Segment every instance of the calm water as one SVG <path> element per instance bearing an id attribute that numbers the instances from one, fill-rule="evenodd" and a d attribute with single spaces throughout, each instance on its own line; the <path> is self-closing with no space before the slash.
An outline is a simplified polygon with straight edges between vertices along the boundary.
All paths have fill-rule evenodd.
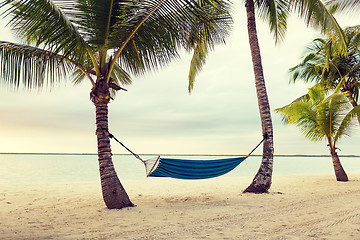
<path id="1" fill-rule="evenodd" d="M 19 183 L 54 182 L 95 181 L 99 180 L 97 157 L 96 155 L 53 155 L 31 154 L 0 154 L 0 183 Z M 326 156 L 275 156 L 274 161 L 274 175 L 309 174 L 334 174 L 331 158 Z M 146 179 L 143 163 L 130 155 L 114 155 L 113 159 L 118 176 L 122 180 L 141 180 Z M 261 160 L 261 156 L 252 156 L 231 172 L 223 177 L 246 176 L 254 176 L 259 168 Z M 340 157 L 343 166 L 348 174 L 360 172 L 360 157 Z M 231 157 L 232 156 L 203 156 L 199 155 L 191 156 L 164 156 L 163 157 L 179 158 L 184 159 L 211 159 Z M 149 155 L 142 155 L 143 159 L 156 157 Z"/>

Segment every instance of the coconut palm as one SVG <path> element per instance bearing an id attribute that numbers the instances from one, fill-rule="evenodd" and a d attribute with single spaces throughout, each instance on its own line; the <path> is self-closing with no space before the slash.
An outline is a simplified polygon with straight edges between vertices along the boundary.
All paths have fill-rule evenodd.
<path id="1" fill-rule="evenodd" d="M 9 25 L 23 42 L 23 44 L 0 41 L 0 80 L 14 86 L 35 89 L 53 85 L 71 75 L 75 84 L 87 79 L 91 84 L 90 97 L 96 108 L 96 128 L 99 168 L 104 202 L 109 209 L 116 208 L 131 207 L 133 204 L 118 178 L 113 166 L 108 127 L 108 104 L 113 98 L 115 92 L 122 89 L 122 85 L 131 83 L 130 73 L 137 75 L 149 70 L 153 70 L 168 63 L 178 56 L 179 49 L 183 47 L 189 50 L 192 42 L 200 42 L 202 38 L 211 46 L 217 43 L 222 42 L 228 31 L 231 20 L 228 10 L 228 5 L 221 1 L 207 0 L 75 0 L 68 1 L 47 0 L 4 0 L 0 6 L 9 21 Z M 196 30 L 199 25 L 205 30 L 206 34 Z"/>
<path id="2" fill-rule="evenodd" d="M 327 145 L 329 148 L 333 163 L 335 173 L 337 181 L 348 181 L 348 178 L 342 166 L 338 155 L 337 154 L 337 143 L 340 138 L 349 134 L 351 127 L 355 125 L 353 121 L 360 112 L 360 106 L 352 107 L 349 100 L 347 93 L 342 93 L 338 91 L 326 98 L 326 92 L 320 84 L 318 84 L 308 90 L 308 99 L 305 98 L 299 101 L 295 101 L 290 104 L 275 110 L 277 112 L 283 115 L 283 120 L 285 124 L 293 124 L 301 128 L 301 131 L 305 137 L 312 141 L 320 141 L 326 138 Z"/>
<path id="3" fill-rule="evenodd" d="M 342 80 L 341 91 L 348 93 L 349 98 L 351 103 L 354 107 L 358 105 L 360 85 L 360 27 L 351 27 L 344 30 L 345 35 L 347 39 L 347 55 L 339 54 L 339 51 L 333 43 L 335 39 L 331 37 L 326 39 L 320 38 L 315 39 L 307 48 L 308 54 L 303 59 L 301 63 L 290 69 L 291 75 L 292 73 L 291 82 L 302 80 L 306 82 L 312 82 L 319 83 L 326 89 L 335 89 Z"/>
<path id="4" fill-rule="evenodd" d="M 316 26 L 321 28 L 322 32 L 334 34 L 339 40 L 337 43 L 342 53 L 346 52 L 345 38 L 341 29 L 337 22 L 321 0 L 296 0 L 292 1 L 284 0 L 261 0 L 257 1 L 251 0 L 245 0 L 245 4 L 247 15 L 247 21 L 249 40 L 255 78 L 255 83 L 262 128 L 262 133 L 264 137 L 262 161 L 260 167 L 251 184 L 243 192 L 264 193 L 270 188 L 271 184 L 273 164 L 273 154 L 274 150 L 273 143 L 273 131 L 270 108 L 264 77 L 260 49 L 258 41 L 255 17 L 255 6 L 258 11 L 260 17 L 269 23 L 270 29 L 273 33 L 276 42 L 284 38 L 287 27 L 287 18 L 291 11 L 298 12 L 299 16 L 303 17 L 306 23 Z"/>

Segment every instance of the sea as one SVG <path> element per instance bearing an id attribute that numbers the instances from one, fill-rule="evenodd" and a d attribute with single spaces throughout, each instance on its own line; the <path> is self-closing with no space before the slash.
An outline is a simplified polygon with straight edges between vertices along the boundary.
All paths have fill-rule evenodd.
<path id="1" fill-rule="evenodd" d="M 49 182 L 80 182 L 99 181 L 99 176 L 98 163 L 96 154 L 29 154 L 0 153 L 0 184 L 48 183 Z M 334 174 L 331 156 L 321 155 L 274 155 L 274 162 L 273 175 L 295 175 Z M 115 168 L 120 180 L 146 180 L 146 175 L 143 163 L 131 155 L 115 154 L 113 160 Z M 261 162 L 261 155 L 252 155 L 231 172 L 221 177 L 255 176 Z M 348 155 L 339 157 L 345 170 L 350 176 L 353 173 L 360 173 L 360 156 Z M 184 159 L 205 160 L 235 157 L 232 155 L 162 155 L 162 157 Z M 157 157 L 156 155 L 144 155 L 140 156 L 144 159 Z"/>

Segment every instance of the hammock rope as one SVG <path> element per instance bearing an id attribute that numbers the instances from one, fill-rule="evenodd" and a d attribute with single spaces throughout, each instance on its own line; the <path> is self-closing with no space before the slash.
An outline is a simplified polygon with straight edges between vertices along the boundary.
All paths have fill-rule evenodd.
<path id="1" fill-rule="evenodd" d="M 114 139 L 117 142 L 129 152 L 136 158 L 145 164 L 146 174 L 147 177 L 169 177 L 181 179 L 202 179 L 211 178 L 223 175 L 231 171 L 246 159 L 262 144 L 265 139 L 267 139 L 267 135 L 265 134 L 262 139 L 249 154 L 244 157 L 237 157 L 224 159 L 206 160 L 197 160 L 179 159 L 163 158 L 159 156 L 155 158 L 144 160 L 138 155 L 132 151 L 121 142 L 112 134 L 109 131 L 109 137 Z"/>
<path id="2" fill-rule="evenodd" d="M 121 142 L 112 134 L 109 131 L 108 133 L 110 138 L 114 139 L 117 142 L 124 148 L 129 152 L 136 158 L 142 162 L 144 164 L 146 172 L 147 178 L 154 169 L 157 164 L 158 160 L 159 160 L 160 156 L 155 159 L 151 159 L 143 160 L 139 155 L 135 153 L 127 147 Z"/>
<path id="3" fill-rule="evenodd" d="M 141 159 L 139 155 L 138 155 L 132 151 L 121 142 L 112 134 L 109 132 L 107 133 L 109 133 L 109 137 L 112 138 L 117 142 L 129 152 L 136 158 L 141 161 L 143 162 L 145 161 Z"/>

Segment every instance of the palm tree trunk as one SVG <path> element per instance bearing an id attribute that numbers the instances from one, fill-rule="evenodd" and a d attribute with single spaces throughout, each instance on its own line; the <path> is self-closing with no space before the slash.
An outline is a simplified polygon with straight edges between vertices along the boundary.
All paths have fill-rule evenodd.
<path id="1" fill-rule="evenodd" d="M 273 165 L 273 154 L 274 150 L 273 143 L 273 130 L 270 109 L 269 103 L 267 95 L 262 65 L 259 45 L 257 35 L 255 18 L 254 1 L 252 0 L 246 0 L 246 6 L 248 25 L 249 42 L 251 51 L 255 80 L 256 90 L 261 121 L 263 134 L 266 138 L 263 143 L 263 150 L 262 161 L 259 169 L 252 182 L 248 188 L 244 190 L 244 192 L 263 193 L 267 191 L 271 186 Z"/>
<path id="2" fill-rule="evenodd" d="M 344 169 L 343 168 L 337 153 L 335 149 L 334 148 L 330 148 L 330 151 L 333 163 L 335 174 L 337 181 L 348 181 L 348 177 Z"/>
<path id="3" fill-rule="evenodd" d="M 106 205 L 108 209 L 120 209 L 126 207 L 133 207 L 134 205 L 130 200 L 125 190 L 117 176 L 112 160 L 112 156 L 108 128 L 108 113 L 109 93 L 107 84 L 101 79 L 97 81 L 95 88 L 91 91 L 91 98 L 96 108 L 96 129 L 98 152 L 99 169 L 100 173 L 101 182 L 103 198 Z"/>
<path id="4" fill-rule="evenodd" d="M 352 96 L 349 97 L 350 101 L 350 102 L 354 108 L 355 107 L 359 105 L 357 103 Z"/>

